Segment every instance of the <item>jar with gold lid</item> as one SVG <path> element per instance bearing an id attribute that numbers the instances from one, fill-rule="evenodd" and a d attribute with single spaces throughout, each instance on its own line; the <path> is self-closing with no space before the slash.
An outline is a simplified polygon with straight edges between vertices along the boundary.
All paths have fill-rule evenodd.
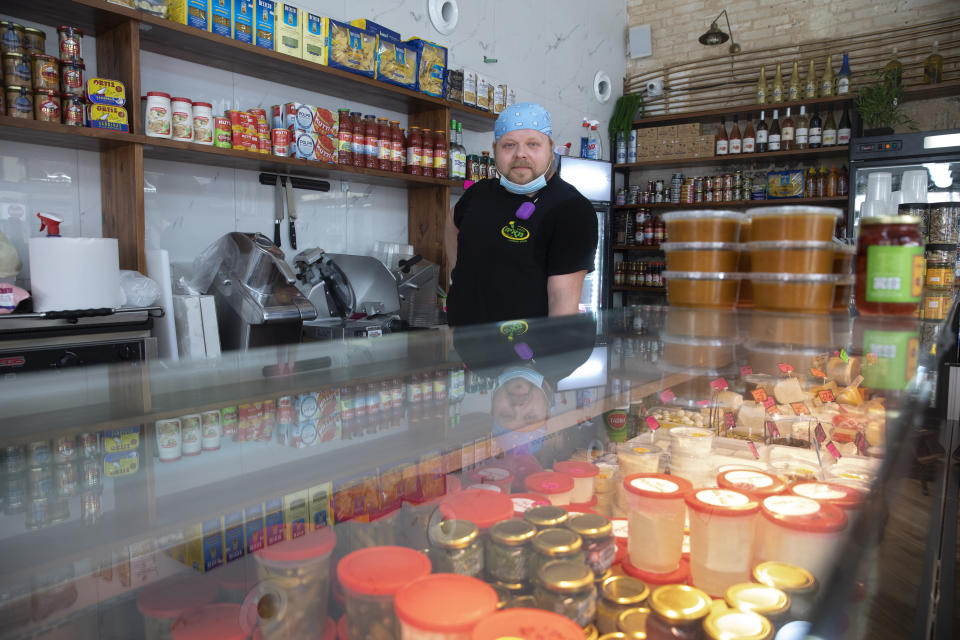
<path id="1" fill-rule="evenodd" d="M 467 520 L 452 519 L 436 523 L 429 530 L 431 549 L 430 555 L 435 573 L 453 573 L 475 577 L 481 577 L 484 569 L 484 556 L 477 525 Z"/>
<path id="2" fill-rule="evenodd" d="M 632 640 L 645 640 L 647 636 L 646 631 L 647 621 L 650 611 L 646 606 L 628 609 L 620 614 L 617 624 L 619 630 L 628 638 Z"/>
<path id="3" fill-rule="evenodd" d="M 652 614 L 646 620 L 646 634 L 648 640 L 698 640 L 702 637 L 702 621 L 712 610 L 710 595 L 701 590 L 687 585 L 664 585 L 654 590 L 647 601 Z"/>
<path id="4" fill-rule="evenodd" d="M 583 631 L 585 640 L 599 640 L 600 636 L 600 633 L 595 624 L 590 624 L 583 628 Z"/>
<path id="5" fill-rule="evenodd" d="M 527 510 L 523 515 L 523 519 L 532 524 L 539 530 L 563 526 L 569 516 L 568 512 L 561 507 L 550 505 L 540 505 Z"/>
<path id="6" fill-rule="evenodd" d="M 548 528 L 537 533 L 534 537 L 532 543 L 533 554 L 531 558 L 529 575 L 534 579 L 538 576 L 540 568 L 545 564 L 552 561 L 561 559 L 584 565 L 585 559 L 580 536 L 570 530 L 561 528 Z"/>
<path id="7" fill-rule="evenodd" d="M 644 605 L 650 593 L 649 587 L 639 579 L 627 575 L 611 577 L 605 580 L 600 587 L 597 606 L 597 627 L 601 633 L 609 633 L 618 630 L 618 621 L 621 614 L 628 610 L 639 607 Z"/>
<path id="8" fill-rule="evenodd" d="M 813 613 L 818 591 L 818 585 L 813 575 L 807 570 L 797 566 L 782 562 L 774 561 L 769 561 L 757 565 L 753 571 L 753 577 L 758 583 L 777 588 L 786 593 L 790 599 L 790 614 L 793 619 L 804 620 L 810 620 Z"/>
<path id="9" fill-rule="evenodd" d="M 729 587 L 724 596 L 724 600 L 731 609 L 754 612 L 768 619 L 773 626 L 775 630 L 788 621 L 791 604 L 790 597 L 781 589 L 763 584 L 751 583 L 741 583 Z"/>
<path id="10" fill-rule="evenodd" d="M 583 627 L 593 623 L 596 612 L 596 591 L 593 580 L 593 573 L 582 561 L 554 560 L 543 564 L 537 572 L 534 590 L 534 597 L 537 607 L 564 615 Z"/>
<path id="11" fill-rule="evenodd" d="M 616 555 L 616 546 L 611 521 L 604 516 L 597 514 L 580 514 L 569 518 L 566 523 L 566 527 L 581 537 L 587 565 L 593 570 L 596 576 L 602 575 L 609 570 L 613 563 Z"/>
<path id="12" fill-rule="evenodd" d="M 712 612 L 705 619 L 703 623 L 704 636 L 711 640 L 768 640 L 773 637 L 773 627 L 769 620 L 757 613 L 732 609 L 724 609 Z"/>
<path id="13" fill-rule="evenodd" d="M 599 640 L 629 640 L 629 638 L 626 634 L 619 632 L 611 632 L 613 633 L 604 634 L 597 639 Z"/>
<path id="14" fill-rule="evenodd" d="M 485 547 L 485 564 L 488 575 L 498 580 L 510 583 L 522 583 L 528 581 L 530 561 L 532 554 L 531 543 L 537 532 L 536 526 L 524 520 L 512 519 L 496 523 L 489 529 Z"/>
<path id="15" fill-rule="evenodd" d="M 487 581 L 494 589 L 498 596 L 498 609 L 508 608 L 511 602 L 529 593 L 530 586 L 528 582 L 513 583 L 492 579 Z"/>

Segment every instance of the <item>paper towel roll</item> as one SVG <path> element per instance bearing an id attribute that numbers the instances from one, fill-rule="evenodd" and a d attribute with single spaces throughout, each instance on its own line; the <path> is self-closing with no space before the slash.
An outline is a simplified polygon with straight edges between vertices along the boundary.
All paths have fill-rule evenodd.
<path id="1" fill-rule="evenodd" d="M 122 303 L 119 279 L 119 261 L 118 240 L 109 238 L 83 238 L 42 237 L 29 239 L 29 258 L 32 294 L 34 302 L 34 310 L 38 312 L 98 308 L 118 308 Z"/>

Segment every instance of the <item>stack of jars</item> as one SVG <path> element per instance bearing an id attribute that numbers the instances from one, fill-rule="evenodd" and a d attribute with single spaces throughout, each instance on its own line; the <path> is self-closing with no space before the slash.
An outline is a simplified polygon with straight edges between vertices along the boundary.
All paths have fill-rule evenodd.
<path id="1" fill-rule="evenodd" d="M 664 287 L 663 271 L 667 268 L 665 262 L 638 261 L 640 262 L 620 262 L 616 264 L 614 276 L 614 285 L 625 287 Z"/>
<path id="2" fill-rule="evenodd" d="M 479 155 L 473 154 L 467 155 L 467 179 L 477 181 L 488 178 L 497 178 L 499 175 L 496 169 L 495 162 L 488 151 L 484 151 Z"/>

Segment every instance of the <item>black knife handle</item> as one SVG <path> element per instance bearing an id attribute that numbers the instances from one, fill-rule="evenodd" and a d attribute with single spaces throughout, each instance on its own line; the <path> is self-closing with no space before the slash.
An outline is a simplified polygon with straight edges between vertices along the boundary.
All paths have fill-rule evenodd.
<path id="1" fill-rule="evenodd" d="M 296 230 L 295 224 L 293 220 L 290 220 L 289 225 L 289 237 L 291 248 L 295 250 L 297 249 Z"/>
<path id="2" fill-rule="evenodd" d="M 281 246 L 281 223 L 275 220 L 274 237 L 274 243 L 279 249 Z"/>

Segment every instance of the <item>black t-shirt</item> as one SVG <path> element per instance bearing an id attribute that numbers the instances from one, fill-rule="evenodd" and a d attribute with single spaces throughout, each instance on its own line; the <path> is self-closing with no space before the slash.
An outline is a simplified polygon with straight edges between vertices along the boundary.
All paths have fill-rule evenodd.
<path id="1" fill-rule="evenodd" d="M 597 214 L 590 202 L 572 186 L 555 174 L 534 198 L 510 193 L 494 179 L 481 180 L 469 188 L 460 199 L 454 210 L 454 221 L 459 231 L 457 245 L 457 262 L 452 275 L 452 284 L 447 302 L 448 321 L 451 326 L 546 316 L 548 312 L 547 280 L 549 276 L 593 270 L 598 238 Z M 515 217 L 519 207 L 528 201 L 536 206 L 532 216 L 524 220 Z"/>

